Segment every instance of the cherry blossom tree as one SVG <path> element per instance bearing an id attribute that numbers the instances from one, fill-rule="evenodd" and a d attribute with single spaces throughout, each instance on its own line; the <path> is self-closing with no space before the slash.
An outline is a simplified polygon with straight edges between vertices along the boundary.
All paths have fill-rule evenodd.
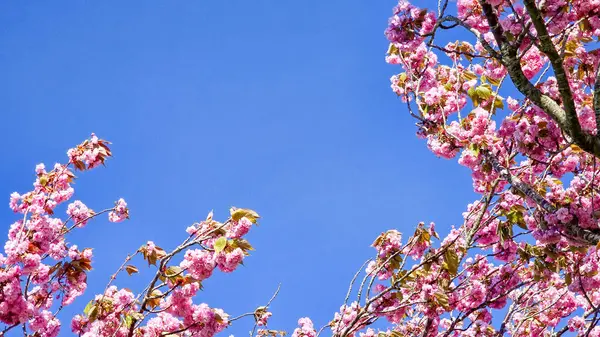
<path id="1" fill-rule="evenodd" d="M 600 81 L 598 44 L 600 36 L 600 1 L 549 1 L 457 0 L 456 4 L 441 0 L 436 10 L 421 9 L 406 1 L 398 1 L 385 33 L 390 43 L 386 59 L 388 63 L 401 66 L 402 72 L 391 78 L 393 91 L 406 103 L 410 114 L 417 122 L 417 135 L 425 139 L 430 150 L 438 156 L 448 158 L 459 157 L 458 162 L 471 170 L 474 190 L 482 197 L 466 207 L 463 225 L 454 229 L 434 249 L 430 239 L 436 235 L 432 227 L 419 226 L 416 233 L 403 244 L 399 233 L 392 231 L 384 234 L 375 241 L 379 259 L 367 270 L 389 283 L 380 286 L 383 304 L 366 302 L 353 311 L 359 317 L 353 328 L 378 317 L 378 311 L 390 312 L 387 317 L 393 325 L 386 334 L 432 336 L 560 336 L 564 334 L 599 336 L 600 277 L 598 273 L 600 230 L 598 223 L 600 203 L 596 162 L 600 154 Z M 451 36 L 465 36 L 464 40 L 452 41 Z M 418 259 L 411 265 L 406 261 L 408 256 Z"/>
<path id="2" fill-rule="evenodd" d="M 463 209 L 464 222 L 441 238 L 433 224 L 418 223 L 413 234 L 389 230 L 374 240 L 375 256 L 359 269 L 351 282 L 339 311 L 328 321 L 316 327 L 308 317 L 301 318 L 291 337 L 315 337 L 325 334 L 337 337 L 470 336 L 600 336 L 600 227 L 600 194 L 597 159 L 600 155 L 600 51 L 593 49 L 600 41 L 600 0 L 561 0 L 545 1 L 457 0 L 456 4 L 440 0 L 436 10 L 421 8 L 402 0 L 394 9 L 385 33 L 390 42 L 386 61 L 403 69 L 391 78 L 391 88 L 406 105 L 410 116 L 417 121 L 417 136 L 427 140 L 427 146 L 437 156 L 454 159 L 472 171 L 473 189 L 482 196 Z M 253 248 L 244 237 L 260 217 L 253 209 L 232 208 L 227 219 L 219 223 L 211 212 L 204 221 L 190 225 L 182 243 L 169 253 L 151 241 L 131 253 L 108 281 L 105 290 L 90 301 L 83 312 L 70 320 L 70 331 L 81 336 L 191 336 L 212 337 L 243 317 L 254 318 L 250 337 L 276 337 L 286 333 L 268 328 L 269 306 L 278 292 L 262 306 L 234 318 L 224 311 L 195 301 L 195 295 L 215 270 L 232 273 Z M 12 333 L 44 337 L 57 336 L 61 327 L 60 310 L 84 293 L 93 251 L 67 243 L 66 236 L 104 213 L 113 223 L 128 219 L 129 211 L 123 198 L 105 210 L 93 211 L 80 201 L 72 201 L 74 172 L 97 168 L 111 155 L 109 143 L 94 136 L 68 151 L 68 161 L 49 170 L 38 164 L 33 191 L 10 196 L 10 208 L 19 215 L 10 228 L 0 264 L 0 335 Z M 139 272 L 133 261 L 143 258 L 154 273 L 140 293 L 117 287 L 118 277 Z M 58 206 L 65 203 L 66 217 L 58 216 Z M 459 41 L 448 41 L 451 36 L 467 36 Z"/>

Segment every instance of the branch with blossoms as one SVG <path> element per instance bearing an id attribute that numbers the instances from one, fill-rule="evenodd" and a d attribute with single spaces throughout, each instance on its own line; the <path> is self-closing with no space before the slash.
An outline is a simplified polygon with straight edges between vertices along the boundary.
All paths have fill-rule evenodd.
<path id="1" fill-rule="evenodd" d="M 565 65 L 571 63 L 562 60 L 574 55 L 574 51 L 596 34 L 592 26 L 598 21 L 590 19 L 599 14 L 598 8 L 577 8 L 578 4 L 573 4 L 578 15 L 575 26 L 568 20 L 563 20 L 566 29 L 552 27 L 552 32 L 563 31 L 563 35 L 552 38 L 543 15 L 553 16 L 539 10 L 533 0 L 524 1 L 525 9 L 516 7 L 511 2 L 493 1 L 463 1 L 459 7 L 458 17 L 447 14 L 448 0 L 439 3 L 437 19 L 434 13 L 417 8 L 402 0 L 395 10 L 386 34 L 392 43 L 388 53 L 388 61 L 395 64 L 401 63 L 407 71 L 406 74 L 414 73 L 414 63 L 399 61 L 404 54 L 409 54 L 414 50 L 423 47 L 435 48 L 442 51 L 452 59 L 464 58 L 477 67 L 472 61 L 476 57 L 490 58 L 483 60 L 483 67 L 494 66 L 488 71 L 482 70 L 476 75 L 482 75 L 482 85 L 488 82 L 493 85 L 504 74 L 508 74 L 517 88 L 531 101 L 553 119 L 568 136 L 572 138 L 579 147 L 598 156 L 600 144 L 591 131 L 584 129 L 579 121 L 576 104 L 569 82 L 573 80 L 565 70 Z M 560 98 L 559 100 L 544 92 L 530 82 L 531 78 L 544 62 L 537 61 L 534 69 L 523 59 L 532 57 L 545 57 L 553 68 Z M 464 27 L 476 36 L 475 50 L 472 44 L 462 41 L 441 46 L 433 42 L 438 29 L 449 30 L 459 26 Z M 595 72 L 585 71 L 597 68 L 597 57 L 590 52 L 584 63 L 580 65 L 581 74 L 587 73 L 587 78 L 578 78 L 589 82 Z M 475 101 L 489 95 L 490 87 L 480 86 L 476 91 L 467 94 Z M 399 80 L 398 88 L 393 87 L 401 96 L 414 89 Z M 588 93 L 595 103 L 600 99 L 596 86 Z M 428 101 L 440 100 L 440 93 L 431 92 L 432 96 Z M 418 96 L 427 95 L 427 90 L 435 88 L 435 84 L 422 92 L 416 91 Z M 422 63 L 417 68 L 432 68 L 431 62 Z M 519 51 L 524 48 L 522 43 L 527 43 L 526 52 L 519 57 Z M 410 57 L 414 60 L 423 58 L 423 54 Z M 561 44 L 565 52 L 558 53 Z M 418 75 L 419 80 L 430 76 Z M 566 11 L 568 7 L 556 7 Z M 560 11 L 557 16 L 565 16 Z M 493 44 L 497 45 L 499 49 L 495 50 Z M 536 31 L 530 31 L 533 25 Z M 479 55 L 473 52 L 478 49 Z M 426 53 L 431 56 L 431 50 Z M 446 90 L 452 91 L 450 86 Z M 430 69 L 430 73 L 436 69 Z"/>
<path id="2" fill-rule="evenodd" d="M 596 18 L 600 10 L 579 2 L 542 9 L 532 0 L 523 1 L 523 8 L 517 3 L 505 1 L 474 1 L 466 0 L 459 2 L 457 15 L 450 14 L 448 0 L 438 3 L 438 13 L 418 8 L 406 1 L 399 1 L 386 33 L 390 42 L 386 59 L 389 63 L 401 65 L 404 72 L 392 77 L 392 88 L 409 106 L 409 112 L 419 120 L 418 136 L 427 138 L 428 146 L 437 155 L 448 159 L 461 154 L 461 164 L 473 170 L 475 191 L 481 193 L 486 189 L 485 185 L 496 179 L 498 173 L 490 169 L 482 152 L 491 151 L 502 161 L 523 155 L 536 164 L 530 168 L 539 176 L 538 181 L 526 182 L 534 191 L 544 178 L 538 174 L 553 168 L 558 179 L 589 161 L 584 152 L 597 157 L 600 152 L 600 140 L 596 137 L 597 115 L 600 99 L 599 52 L 585 47 L 587 43 L 598 37 L 600 24 Z M 439 45 L 440 30 L 447 31 L 458 27 L 466 29 L 475 36 L 475 44 L 462 40 Z M 578 240 L 594 244 L 598 240 L 590 237 L 588 219 L 579 220 L 570 225 L 569 235 Z M 507 76 L 524 96 L 522 103 L 511 97 L 506 99 L 499 94 Z M 514 112 L 503 119 L 499 129 L 494 119 L 506 104 Z M 556 169 L 567 158 L 574 163 L 564 166 L 568 171 Z M 475 108 L 465 118 L 461 118 L 461 111 L 467 107 Z M 445 56 L 452 61 L 447 65 L 439 60 Z M 555 76 L 548 76 L 547 71 L 549 67 Z M 573 216 L 578 217 L 577 211 L 569 210 Z M 414 103 L 419 114 L 410 106 Z M 576 14 L 567 17 L 569 10 Z M 598 210 L 593 205 L 592 215 Z M 596 169 L 592 167 L 591 172 L 595 176 Z"/>
<path id="3" fill-rule="evenodd" d="M 401 233 L 392 230 L 382 234 L 373 244 L 377 251 L 377 258 L 367 267 L 367 275 L 360 284 L 356 301 L 350 304 L 344 304 L 329 325 L 333 336 L 452 336 L 458 335 L 473 336 L 499 336 L 505 333 L 520 336 L 540 333 L 549 327 L 555 327 L 560 318 L 569 316 L 578 306 L 572 291 L 577 288 L 572 281 L 560 281 L 561 270 L 573 272 L 581 268 L 569 269 L 569 265 L 583 256 L 581 251 L 568 256 L 574 260 L 548 262 L 549 251 L 544 252 L 537 247 L 523 245 L 517 248 L 513 260 L 501 250 L 485 255 L 469 253 L 487 248 L 477 243 L 490 242 L 492 233 L 488 233 L 487 237 L 479 236 L 473 241 L 468 240 L 468 230 L 456 230 L 441 242 L 439 248 L 433 248 L 431 239 L 438 236 L 432 223 L 428 229 L 420 223 L 415 233 L 403 245 Z M 465 215 L 466 222 L 464 228 L 490 227 L 498 219 L 489 215 L 486 205 L 473 209 Z M 364 279 L 376 277 L 379 281 L 389 281 L 388 286 L 382 283 L 372 286 L 377 293 L 374 297 L 366 296 L 365 303 L 361 302 L 362 287 L 369 282 Z M 294 336 L 319 336 L 311 321 L 306 318 L 299 320 L 300 327 L 294 332 Z M 491 324 L 491 309 L 500 309 L 510 307 L 502 324 L 497 330 Z M 388 330 L 376 332 L 368 327 L 380 319 L 387 319 L 392 325 Z M 598 310 L 590 299 L 586 318 Z M 497 257 L 512 262 L 495 266 L 491 260 Z M 497 242 L 515 240 L 516 235 L 503 238 L 496 236 Z M 595 322 L 589 322 L 584 329 L 593 329 Z M 409 267 L 408 260 L 420 260 Z M 589 287 L 580 288 L 586 293 L 593 290 Z M 356 277 L 352 280 L 350 289 L 356 284 Z M 491 204 L 491 196 L 483 202 Z M 574 329 L 572 324 L 565 329 Z"/>
<path id="4" fill-rule="evenodd" d="M 417 135 L 427 140 L 428 147 L 435 155 L 445 158 L 459 157 L 458 162 L 472 172 L 474 192 L 485 195 L 483 199 L 468 206 L 469 215 L 458 229 L 464 235 L 466 260 L 475 259 L 474 265 L 498 262 L 513 269 L 512 277 L 519 280 L 502 301 L 483 300 L 480 305 L 443 311 L 444 317 L 421 312 L 415 316 L 397 319 L 389 333 L 397 330 L 414 335 L 502 335 L 508 333 L 515 336 L 562 334 L 569 331 L 591 336 L 598 333 L 597 267 L 598 255 L 596 246 L 600 237 L 597 159 L 600 155 L 600 141 L 597 130 L 600 126 L 600 54 L 590 46 L 600 39 L 600 7 L 589 1 L 554 2 L 550 1 L 459 0 L 452 14 L 449 1 L 440 0 L 436 13 L 401 0 L 395 8 L 385 34 L 390 42 L 386 62 L 402 67 L 402 72 L 391 78 L 392 90 L 408 104 L 410 114 L 417 119 Z M 456 289 L 471 288 L 464 296 L 471 298 L 490 293 L 489 284 L 472 275 L 469 282 L 455 284 Z M 474 40 L 443 41 L 447 31 L 467 29 Z M 495 328 L 488 319 L 493 309 L 509 308 L 501 325 Z M 505 92 L 511 94 L 510 85 L 514 86 L 523 97 L 505 97 Z M 464 264 L 460 276 L 474 272 Z M 396 325 L 405 327 L 414 326 L 414 330 L 396 329 Z"/>
<path id="5" fill-rule="evenodd" d="M 266 336 L 274 337 L 279 336 L 284 337 L 287 333 L 282 330 L 276 330 L 268 329 L 267 324 L 268 319 L 272 316 L 272 313 L 268 311 L 269 307 L 280 291 L 281 285 L 279 285 L 273 295 L 265 305 L 257 308 L 252 312 L 245 313 L 230 319 L 230 323 L 242 318 L 250 316 L 254 317 L 255 323 L 252 329 L 249 333 L 250 337 L 255 337 L 255 333 L 261 337 L 268 337 Z M 257 332 L 257 327 L 263 327 L 265 328 L 260 328 Z"/>
<path id="6" fill-rule="evenodd" d="M 81 171 L 93 169 L 104 163 L 105 159 L 111 156 L 107 142 L 94 136 L 68 151 L 69 162 L 65 164 L 57 164 L 48 172 L 43 164 L 37 165 L 34 189 L 24 194 L 12 193 L 10 200 L 10 207 L 14 212 L 22 214 L 22 218 L 10 226 L 4 255 L 0 255 L 0 321 L 6 325 L 0 330 L 2 335 L 21 325 L 24 335 L 33 330 L 41 336 L 52 336 L 58 334 L 60 323 L 56 316 L 65 306 L 70 304 L 85 291 L 87 280 L 87 272 L 91 270 L 92 248 L 79 249 L 76 245 L 69 245 L 66 241 L 66 236 L 75 229 L 83 228 L 89 221 L 100 215 L 108 213 L 110 222 L 120 222 L 128 217 L 127 203 L 121 198 L 114 206 L 97 213 L 78 200 L 68 204 L 66 211 L 67 217 L 64 221 L 54 215 L 57 207 L 71 199 L 74 192 L 72 185 L 75 178 L 72 168 Z"/>
<path id="7" fill-rule="evenodd" d="M 229 219 L 222 223 L 214 220 L 212 211 L 205 220 L 188 227 L 188 238 L 169 253 L 151 242 L 141 247 L 136 254 L 130 255 L 111 279 L 111 283 L 121 273 L 126 272 L 130 275 L 137 273 L 139 268 L 129 263 L 137 253 L 151 266 L 156 266 L 156 271 L 148 286 L 137 297 L 131 290 L 118 288 L 109 284 L 104 292 L 88 303 L 83 314 L 75 316 L 72 325 L 73 331 L 81 335 L 96 334 L 116 336 L 150 336 L 155 337 L 171 335 L 192 336 L 212 336 L 227 328 L 230 324 L 244 315 L 232 319 L 221 309 L 210 308 L 206 303 L 195 304 L 193 298 L 202 287 L 202 282 L 210 277 L 215 269 L 228 273 L 234 271 L 253 248 L 243 237 L 260 216 L 252 210 L 232 208 Z M 257 326 L 264 326 L 271 315 L 267 308 L 276 295 L 277 291 L 267 305 L 257 308 L 253 313 L 255 323 L 252 336 Z M 183 260 L 177 264 L 170 263 L 177 254 L 183 254 Z"/>
<path id="8" fill-rule="evenodd" d="M 42 163 L 36 167 L 36 179 L 33 190 L 22 195 L 15 193 L 11 195 L 10 206 L 13 211 L 22 214 L 22 218 L 11 226 L 5 246 L 6 256 L 0 254 L 0 320 L 5 326 L 0 329 L 0 337 L 21 325 L 24 336 L 54 337 L 58 335 L 61 325 L 58 314 L 86 291 L 88 273 L 92 268 L 92 248 L 81 249 L 66 242 L 67 235 L 74 230 L 83 228 L 93 219 L 106 213 L 110 222 L 120 222 L 130 217 L 125 200 L 119 199 L 114 206 L 99 212 L 94 211 L 78 200 L 67 205 L 65 221 L 55 216 L 58 207 L 72 198 L 74 191 L 72 186 L 75 176 L 72 170 L 85 171 L 98 167 L 112 155 L 107 142 L 92 134 L 90 138 L 68 152 L 69 160 L 68 164 L 57 164 L 48 172 Z M 187 240 L 168 253 L 150 241 L 130 255 L 111 277 L 104 292 L 88 303 L 83 314 L 73 317 L 70 330 L 82 336 L 211 336 L 225 329 L 231 322 L 223 310 L 211 308 L 204 304 L 192 304 L 192 298 L 201 287 L 202 281 L 211 276 L 215 268 L 232 273 L 253 248 L 243 237 L 260 216 L 252 210 L 232 208 L 228 219 L 223 224 L 212 219 L 212 211 L 205 220 L 189 227 Z M 157 270 L 149 285 L 137 296 L 130 290 L 113 285 L 120 273 L 132 275 L 139 272 L 131 261 L 140 256 Z M 256 326 L 265 326 L 271 314 L 267 309 L 275 295 L 265 307 L 259 307 L 254 313 Z M 178 254 L 183 255 L 183 260 L 177 264 L 171 260 Z"/>

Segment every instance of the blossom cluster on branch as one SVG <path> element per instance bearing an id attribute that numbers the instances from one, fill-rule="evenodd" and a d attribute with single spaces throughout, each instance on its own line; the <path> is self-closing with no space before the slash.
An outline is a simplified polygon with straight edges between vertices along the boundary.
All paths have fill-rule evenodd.
<path id="1" fill-rule="evenodd" d="M 24 336 L 53 337 L 58 335 L 62 324 L 58 317 L 63 307 L 69 305 L 86 290 L 88 273 L 92 268 L 92 248 L 80 249 L 77 245 L 68 243 L 67 236 L 74 230 L 83 228 L 95 217 L 106 213 L 110 222 L 120 222 L 130 217 L 125 199 L 119 199 L 114 206 L 97 213 L 78 199 L 67 204 L 64 219 L 55 213 L 60 205 L 69 201 L 74 195 L 73 182 L 75 178 L 74 170 L 84 171 L 99 167 L 111 154 L 108 143 L 92 134 L 91 138 L 67 152 L 69 160 L 66 164 L 57 164 L 48 172 L 43 164 L 37 165 L 34 189 L 24 194 L 13 193 L 10 197 L 10 208 L 21 216 L 10 228 L 4 250 L 6 255 L 0 255 L 0 322 L 5 325 L 0 331 L 0 336 L 22 329 Z M 215 269 L 228 273 L 234 271 L 253 248 L 244 238 L 260 216 L 250 209 L 231 208 L 229 219 L 222 223 L 214 220 L 211 212 L 206 219 L 187 228 L 187 238 L 171 252 L 167 252 L 151 241 L 139 248 L 135 253 L 128 256 L 109 281 L 104 292 L 95 296 L 88 304 L 83 313 L 74 317 L 70 325 L 71 331 L 84 337 L 107 336 L 134 336 L 155 337 L 171 335 L 211 337 L 227 327 L 231 320 L 223 310 L 209 307 L 206 303 L 194 303 L 194 297 L 202 286 L 202 281 L 210 277 Z M 154 269 L 154 276 L 145 289 L 138 293 L 113 285 L 118 275 L 139 273 L 132 261 L 135 257 L 143 259 Z M 265 326 L 271 314 L 265 306 L 255 312 L 256 326 Z M 171 261 L 178 254 L 183 258 L 177 264 Z"/>

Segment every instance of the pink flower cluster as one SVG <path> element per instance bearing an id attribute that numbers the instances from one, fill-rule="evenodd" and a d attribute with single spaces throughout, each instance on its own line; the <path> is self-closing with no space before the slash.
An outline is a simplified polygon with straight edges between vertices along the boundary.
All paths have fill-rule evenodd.
<path id="1" fill-rule="evenodd" d="M 266 326 L 269 318 L 272 316 L 272 313 L 267 311 L 263 311 L 257 318 L 256 316 L 256 325 L 259 326 Z"/>
<path id="2" fill-rule="evenodd" d="M 161 301 L 160 307 L 164 310 L 155 317 L 149 320 L 147 326 L 142 329 L 143 337 L 155 337 L 164 336 L 164 333 L 179 331 L 182 326 L 187 328 L 187 332 L 190 336 L 205 337 L 211 337 L 225 329 L 228 325 L 228 315 L 224 313 L 222 309 L 214 309 L 203 303 L 198 305 L 194 304 L 192 299 L 196 294 L 199 289 L 199 283 L 191 283 L 175 289 L 171 295 Z M 168 323 L 165 327 L 164 323 Z"/>
<path id="3" fill-rule="evenodd" d="M 129 212 L 127 207 L 127 203 L 123 200 L 125 199 L 120 198 L 115 204 L 115 207 L 113 208 L 109 214 L 109 221 L 117 223 L 129 218 Z"/>
<path id="4" fill-rule="evenodd" d="M 85 226 L 87 222 L 97 214 L 80 201 L 74 201 L 65 208 L 68 219 L 64 221 L 54 215 L 59 205 L 71 199 L 74 192 L 72 184 L 75 177 L 71 169 L 71 165 L 80 170 L 94 168 L 111 155 L 106 142 L 93 135 L 91 139 L 68 151 L 70 160 L 67 165 L 57 164 L 49 172 L 43 164 L 36 165 L 36 179 L 33 185 L 34 189 L 24 194 L 11 193 L 9 205 L 13 211 L 21 214 L 18 220 L 10 226 L 7 240 L 4 246 L 5 255 L 0 255 L 0 321 L 10 328 L 22 324 L 30 331 L 35 331 L 38 336 L 53 337 L 58 335 L 61 325 L 54 312 L 56 307 L 69 305 L 84 292 L 87 286 L 87 273 L 91 268 L 92 250 L 88 248 L 81 250 L 75 245 L 67 244 L 66 236 L 71 230 Z"/>
<path id="5" fill-rule="evenodd" d="M 401 50 L 406 51 L 417 47 L 427 34 L 432 32 L 436 22 L 435 14 L 426 10 L 415 7 L 407 1 L 401 0 L 394 9 L 394 16 L 390 18 L 389 25 L 385 32 L 388 39 L 392 42 L 397 44 Z"/>
<path id="6" fill-rule="evenodd" d="M 85 141 L 75 148 L 69 149 L 67 153 L 70 159 L 70 163 L 74 165 L 76 169 L 82 170 L 89 169 L 99 166 L 100 164 L 104 164 L 105 159 L 112 155 L 107 142 L 98 138 L 95 134 L 92 134 L 90 139 Z"/>
<path id="7" fill-rule="evenodd" d="M 94 212 L 85 205 L 80 201 L 78 200 L 68 205 L 67 213 L 76 225 L 78 227 L 84 227 L 90 217 L 94 215 Z"/>
<path id="8" fill-rule="evenodd" d="M 395 230 L 392 230 L 382 233 L 375 241 L 372 245 L 377 251 L 377 260 L 370 262 L 367 268 L 367 273 L 372 274 L 376 274 L 381 280 L 388 279 L 393 274 L 399 258 L 395 259 L 393 258 L 400 255 L 402 246 L 402 237 L 401 233 Z"/>
<path id="9" fill-rule="evenodd" d="M 125 318 L 137 309 L 135 296 L 130 290 L 122 289 L 119 290 L 116 286 L 110 286 L 103 295 L 96 295 L 95 299 L 88 304 L 88 311 L 86 316 L 80 315 L 76 315 L 71 322 L 71 330 L 76 333 L 84 337 L 109 336 L 127 336 L 129 328 L 125 323 Z"/>
<path id="10" fill-rule="evenodd" d="M 97 295 L 94 301 L 90 303 L 92 309 L 86 309 L 83 315 L 76 316 L 71 325 L 72 331 L 86 337 L 113 335 L 119 337 L 131 336 L 158 337 L 181 334 L 192 337 L 212 337 L 230 325 L 229 317 L 223 310 L 212 308 L 205 303 L 197 304 L 193 300 L 202 286 L 202 282 L 211 276 L 217 267 L 224 272 L 233 272 L 252 248 L 248 242 L 242 238 L 259 216 L 252 210 L 231 208 L 231 219 L 223 223 L 215 221 L 211 211 L 206 220 L 189 227 L 187 231 L 190 235 L 186 241 L 169 254 L 150 240 L 135 253 L 140 254 L 149 264 L 157 267 L 154 279 L 141 295 L 136 296 L 129 290 L 119 290 L 114 286 L 109 287 L 105 294 Z M 272 314 L 263 307 L 254 312 L 257 326 L 265 325 Z M 128 213 L 125 202 L 121 199 L 111 211 L 119 217 L 125 217 Z M 136 266 L 124 264 L 113 277 L 113 281 L 119 272 L 126 271 L 131 275 L 139 272 Z M 178 252 L 183 252 L 183 260 L 178 264 L 169 263 Z M 128 261 L 134 258 L 130 255 Z"/>
<path id="11" fill-rule="evenodd" d="M 317 332 L 316 331 L 314 327 L 313 323 L 310 318 L 306 317 L 299 319 L 298 322 L 299 327 L 295 329 L 292 335 L 292 337 L 316 337 Z"/>

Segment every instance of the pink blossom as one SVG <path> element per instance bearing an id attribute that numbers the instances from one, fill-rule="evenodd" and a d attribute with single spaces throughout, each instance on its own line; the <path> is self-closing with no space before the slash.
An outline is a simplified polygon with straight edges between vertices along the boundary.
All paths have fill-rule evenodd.
<path id="1" fill-rule="evenodd" d="M 122 198 L 115 202 L 115 206 L 111 212 L 109 214 L 109 221 L 114 222 L 120 222 L 124 220 L 129 218 L 129 211 L 127 207 L 127 203 Z"/>
<path id="2" fill-rule="evenodd" d="M 267 324 L 268 319 L 272 316 L 272 313 L 267 311 L 263 311 L 256 319 L 257 320 L 256 324 L 259 326 L 266 326 Z"/>
<path id="3" fill-rule="evenodd" d="M 299 319 L 298 322 L 299 328 L 295 329 L 292 335 L 292 337 L 316 337 L 316 331 L 310 318 L 306 317 Z"/>
<path id="4" fill-rule="evenodd" d="M 79 227 L 85 226 L 90 217 L 94 214 L 92 210 L 88 209 L 86 205 L 81 202 L 78 200 L 68 205 L 67 214 L 72 218 L 74 223 Z"/>
<path id="5" fill-rule="evenodd" d="M 234 271 L 242 261 L 244 258 L 244 253 L 241 248 L 236 248 L 231 252 L 227 253 L 223 252 L 218 253 L 215 257 L 215 261 L 220 270 L 227 273 Z"/>
<path id="6" fill-rule="evenodd" d="M 212 272 L 216 265 L 214 254 L 208 251 L 195 249 L 197 250 L 190 250 L 186 251 L 184 258 L 180 265 L 183 268 L 189 271 L 194 278 L 199 280 L 203 280 L 211 276 Z"/>
<path id="7" fill-rule="evenodd" d="M 240 238 L 248 233 L 252 225 L 252 222 L 248 219 L 246 217 L 242 217 L 239 221 L 234 221 L 230 226 L 227 231 L 227 232 L 226 236 L 230 238 Z"/>

